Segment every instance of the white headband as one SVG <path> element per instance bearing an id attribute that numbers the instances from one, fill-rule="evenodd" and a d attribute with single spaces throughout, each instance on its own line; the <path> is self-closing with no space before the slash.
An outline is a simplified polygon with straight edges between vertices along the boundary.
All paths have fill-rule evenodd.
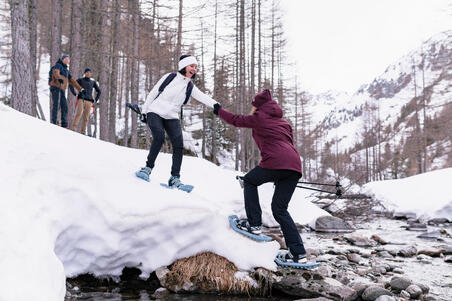
<path id="1" fill-rule="evenodd" d="M 195 57 L 193 56 L 189 56 L 179 61 L 178 66 L 179 69 L 177 70 L 181 70 L 187 66 L 194 64 L 196 64 L 197 66 L 198 63 Z"/>

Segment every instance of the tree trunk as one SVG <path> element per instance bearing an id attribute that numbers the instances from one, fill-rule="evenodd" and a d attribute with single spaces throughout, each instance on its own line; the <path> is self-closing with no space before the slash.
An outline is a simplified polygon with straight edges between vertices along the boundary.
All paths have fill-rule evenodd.
<path id="1" fill-rule="evenodd" d="M 215 15 L 214 36 L 214 99 L 216 99 L 218 93 L 217 88 L 218 90 L 217 83 L 217 33 L 218 11 L 218 1 L 216 0 L 215 3 Z M 215 165 L 217 162 L 217 143 L 216 139 L 217 133 L 217 126 L 216 117 L 217 116 L 213 115 L 212 120 L 212 144 L 211 155 L 212 161 Z"/>
<path id="2" fill-rule="evenodd" d="M 81 57 L 82 59 L 81 50 L 81 33 L 82 31 L 81 26 L 82 22 L 81 21 L 83 1 L 81 0 L 72 0 L 72 11 L 71 34 L 71 74 L 76 80 L 81 74 Z M 72 93 L 68 93 L 68 124 L 72 125 L 75 114 L 75 108 L 76 100 Z"/>
<path id="3" fill-rule="evenodd" d="M 109 138 L 109 124 L 108 120 L 109 112 L 109 96 L 108 81 L 110 70 L 109 71 L 110 62 L 109 57 L 104 49 L 109 45 L 109 38 L 108 13 L 108 0 L 101 0 L 101 7 L 98 9 L 105 10 L 103 14 L 99 14 L 99 18 L 101 18 L 101 23 L 102 25 L 100 30 L 101 34 L 100 43 L 99 47 L 101 54 L 100 60 L 101 64 L 101 68 L 99 78 L 100 85 L 104 86 L 101 97 L 100 102 L 100 140 L 115 142 Z"/>
<path id="4" fill-rule="evenodd" d="M 110 86 L 109 113 L 109 140 L 116 143 L 116 106 L 118 90 L 118 59 L 119 41 L 120 21 L 121 11 L 120 13 L 121 5 L 120 0 L 115 0 L 114 5 L 114 17 L 112 27 L 112 49 L 111 53 L 112 59 L 112 65 Z"/>
<path id="5" fill-rule="evenodd" d="M 134 104 L 138 104 L 139 75 L 138 67 L 139 61 L 139 48 L 138 50 L 139 34 L 138 30 L 139 28 L 139 13 L 138 0 L 129 0 L 129 4 L 131 4 L 132 21 L 133 27 L 132 50 L 132 57 L 131 61 L 132 65 L 131 84 L 131 102 Z M 137 146 L 137 115 L 132 113 L 131 120 L 131 147 L 136 148 Z"/>
<path id="6" fill-rule="evenodd" d="M 38 79 L 37 66 L 37 0 L 29 0 L 28 5 L 29 3 L 29 8 L 28 15 L 29 13 L 30 47 L 31 63 L 33 76 L 32 85 L 32 116 L 38 116 L 45 121 L 45 117 L 42 113 L 42 109 L 39 102 L 37 91 L 37 87 L 36 83 Z M 38 114 L 37 107 L 41 108 L 40 109 L 40 117 Z"/>
<path id="7" fill-rule="evenodd" d="M 30 32 L 29 17 L 28 13 L 29 9 L 27 1 L 13 0 L 11 2 L 11 22 L 12 44 L 12 60 L 11 64 L 12 78 L 12 90 L 11 99 L 12 107 L 19 111 L 33 116 L 32 97 L 32 84 L 35 79 L 34 74 L 29 70 L 32 63 L 30 51 Z"/>
<path id="8" fill-rule="evenodd" d="M 51 21 L 50 38 L 50 67 L 54 65 L 61 56 L 62 55 L 61 50 L 61 44 L 62 22 L 62 0 L 52 0 L 51 12 L 51 17 L 52 23 Z M 52 100 L 50 95 L 49 117 L 51 116 L 52 106 Z"/>

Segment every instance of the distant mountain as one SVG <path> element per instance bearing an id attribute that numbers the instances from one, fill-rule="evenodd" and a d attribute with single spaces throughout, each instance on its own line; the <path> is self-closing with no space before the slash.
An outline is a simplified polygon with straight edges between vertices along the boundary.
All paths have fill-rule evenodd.
<path id="1" fill-rule="evenodd" d="M 407 150 L 403 151 L 405 144 L 421 133 L 422 137 L 414 143 L 425 141 L 427 152 L 427 170 L 451 166 L 452 162 L 452 136 L 452 127 L 445 117 L 452 101 L 452 30 L 436 35 L 386 68 L 385 72 L 376 78 L 370 83 L 362 85 L 353 95 L 342 93 L 331 92 L 315 95 L 308 95 L 309 99 L 308 106 L 313 124 L 322 126 L 323 141 L 335 145 L 340 153 L 346 153 L 350 156 L 356 155 L 358 159 L 362 160 L 363 155 L 362 151 L 379 143 L 379 157 L 384 156 L 386 147 L 387 156 L 397 148 L 407 156 L 404 164 L 408 170 L 405 174 L 410 176 L 412 167 L 412 154 Z M 423 134 L 424 124 L 426 125 L 425 138 Z M 424 123 L 424 102 L 426 119 Z M 371 137 L 364 141 L 366 134 Z M 385 167 L 388 177 L 390 171 Z M 441 151 L 437 152 L 440 144 Z M 416 107 L 418 112 L 416 119 Z M 419 153 L 417 149 L 413 152 Z"/>

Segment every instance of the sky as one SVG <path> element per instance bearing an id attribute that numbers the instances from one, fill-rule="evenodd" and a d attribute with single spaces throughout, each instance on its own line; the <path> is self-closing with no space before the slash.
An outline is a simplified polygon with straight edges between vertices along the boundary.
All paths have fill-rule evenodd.
<path id="1" fill-rule="evenodd" d="M 452 0 L 287 0 L 281 0 L 281 5 L 283 12 L 283 23 L 288 41 L 288 59 L 295 66 L 293 71 L 296 75 L 302 89 L 314 93 L 319 93 L 329 90 L 335 90 L 353 93 L 362 85 L 370 82 L 384 72 L 387 66 L 395 62 L 410 51 L 420 46 L 422 42 L 439 32 L 452 29 Z"/>

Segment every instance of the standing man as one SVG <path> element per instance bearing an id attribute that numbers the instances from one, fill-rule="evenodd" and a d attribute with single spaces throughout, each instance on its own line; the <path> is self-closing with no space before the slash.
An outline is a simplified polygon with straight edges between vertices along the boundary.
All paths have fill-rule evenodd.
<path id="1" fill-rule="evenodd" d="M 72 131 L 77 131 L 78 126 L 81 118 L 82 118 L 81 133 L 85 135 L 91 109 L 93 108 L 94 104 L 98 102 L 101 92 L 97 82 L 91 78 L 92 74 L 92 70 L 90 68 L 86 68 L 84 72 L 84 77 L 77 79 L 77 83 L 83 88 L 85 92 L 83 96 L 78 95 L 76 105 L 76 115 L 73 122 L 72 127 Z M 96 91 L 96 96 L 97 97 L 93 98 L 93 87 Z M 75 96 L 76 94 L 72 86 L 70 86 L 71 91 Z"/>
<path id="2" fill-rule="evenodd" d="M 50 91 L 52 96 L 52 102 L 51 123 L 57 124 L 57 120 L 58 110 L 61 106 L 61 126 L 67 129 L 68 125 L 67 119 L 68 107 L 65 92 L 69 83 L 73 85 L 80 93 L 79 96 L 84 94 L 84 90 L 72 77 L 68 69 L 70 59 L 69 55 L 63 55 L 51 69 L 49 73 L 49 79 L 48 83 L 50 87 Z"/>

